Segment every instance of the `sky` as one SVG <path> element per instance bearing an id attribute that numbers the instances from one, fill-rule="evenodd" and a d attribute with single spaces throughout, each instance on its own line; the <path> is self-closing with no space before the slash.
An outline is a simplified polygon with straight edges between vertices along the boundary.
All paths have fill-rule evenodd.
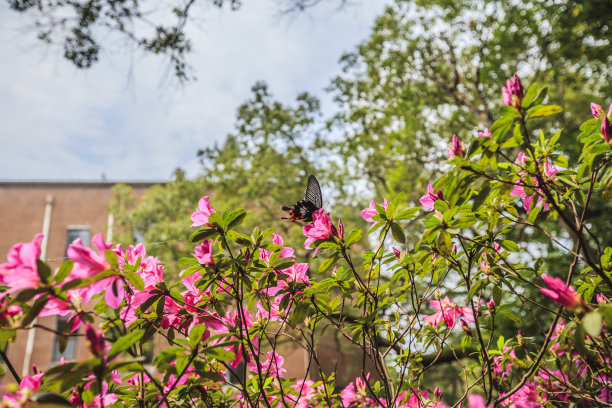
<path id="1" fill-rule="evenodd" d="M 161 58 L 132 54 L 126 48 L 106 47 L 98 63 L 88 70 L 79 70 L 63 58 L 59 49 L 42 44 L 31 29 L 32 18 L 9 10 L 6 2 L 0 2 L 0 91 L 0 180 L 102 180 L 150 180 L 161 181 L 169 179 L 177 167 L 185 169 L 190 177 L 199 173 L 197 150 L 221 142 L 233 130 L 236 108 L 249 97 L 251 85 L 263 79 L 276 99 L 289 104 L 303 90 L 322 98 L 324 112 L 334 110 L 334 104 L 324 90 L 340 69 L 338 61 L 342 54 L 352 50 L 367 37 L 376 16 L 382 12 L 387 0 L 352 0 L 340 10 L 337 2 L 330 1 L 304 13 L 281 17 L 276 0 L 246 0 L 239 11 L 211 9 L 202 10 L 186 29 L 193 41 L 193 51 L 188 59 L 198 80 L 180 86 L 168 73 L 166 61 Z"/>

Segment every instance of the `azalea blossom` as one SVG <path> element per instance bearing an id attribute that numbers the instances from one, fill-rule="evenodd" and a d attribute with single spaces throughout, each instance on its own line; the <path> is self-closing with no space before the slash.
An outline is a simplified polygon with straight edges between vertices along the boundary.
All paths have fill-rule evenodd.
<path id="1" fill-rule="evenodd" d="M 371 201 L 370 206 L 367 208 L 361 211 L 361 215 L 363 219 L 367 222 L 373 223 L 375 225 L 383 221 L 377 221 L 373 220 L 373 217 L 378 214 L 376 207 L 379 204 L 375 201 Z M 382 204 L 380 204 L 383 208 L 384 209 L 386 210 L 390 203 L 389 202 L 385 197 L 384 200 Z"/>
<path id="2" fill-rule="evenodd" d="M 310 249 L 312 243 L 318 240 L 325 240 L 334 237 L 341 238 L 343 230 L 343 228 L 337 229 L 332 222 L 329 213 L 325 214 L 323 208 L 316 210 L 313 214 L 313 223 L 303 226 L 303 233 L 307 238 L 305 241 L 305 248 Z"/>
<path id="3" fill-rule="evenodd" d="M 429 182 L 427 190 L 429 192 L 423 196 L 419 200 L 423 207 L 430 210 L 434 210 L 434 203 L 438 200 L 443 200 L 443 193 L 441 188 L 438 193 L 434 193 L 433 184 Z"/>
<path id="4" fill-rule="evenodd" d="M 504 352 L 504 356 L 495 356 L 493 359 L 493 374 L 494 378 L 503 378 L 507 376 L 510 372 L 514 364 L 507 359 L 516 359 L 517 357 L 513 348 L 508 347 L 504 347 L 503 354 Z M 505 364 L 506 369 L 504 371 L 504 359 L 506 359 Z"/>
<path id="5" fill-rule="evenodd" d="M 484 132 L 478 132 L 478 137 L 481 138 L 492 138 L 492 135 L 489 129 L 490 128 L 485 128 Z"/>
<path id="6" fill-rule="evenodd" d="M 9 251 L 7 255 L 7 263 L 0 264 L 0 283 L 9 286 L 7 293 L 12 293 L 23 289 L 36 287 L 40 282 L 40 277 L 38 273 L 37 260 L 40 256 L 41 252 L 40 246 L 43 239 L 43 234 L 37 234 L 31 242 L 19 243 L 13 246 Z"/>
<path id="7" fill-rule="evenodd" d="M 459 306 L 451 302 L 447 295 L 442 301 L 436 300 L 430 300 L 430 304 L 437 312 L 433 315 L 424 317 L 423 319 L 429 326 L 437 327 L 441 321 L 444 321 L 449 329 L 453 329 L 459 316 L 464 316 L 467 321 L 474 322 L 474 316 L 471 307 Z"/>
<path id="8" fill-rule="evenodd" d="M 518 110 L 520 108 L 522 99 L 524 98 L 524 92 L 523 87 L 516 73 L 513 76 L 512 80 L 508 79 L 505 87 L 502 87 L 502 91 L 503 103 L 507 106 L 511 106 Z"/>
<path id="9" fill-rule="evenodd" d="M 565 284 L 560 278 L 553 278 L 546 274 L 542 274 L 542 278 L 546 284 L 551 289 L 544 288 L 540 288 L 540 291 L 557 303 L 570 309 L 574 309 L 578 306 L 583 304 L 584 302 L 580 295 L 576 293 L 574 288 Z"/>
<path id="10" fill-rule="evenodd" d="M 456 134 L 453 134 L 452 139 L 451 146 L 447 149 L 447 153 L 449 157 L 449 159 L 453 159 L 455 156 L 464 157 L 466 152 L 465 144 L 458 138 Z"/>
<path id="11" fill-rule="evenodd" d="M 467 396 L 469 407 L 470 408 L 487 408 L 490 406 L 487 406 L 483 397 L 479 395 L 475 394 L 471 394 Z"/>
<path id="12" fill-rule="evenodd" d="M 542 206 L 545 211 L 549 211 L 549 204 L 544 198 L 537 177 L 528 177 L 526 171 L 519 171 L 518 174 L 520 179 L 515 182 L 513 189 L 510 194 L 512 196 L 523 198 L 523 206 L 527 213 L 529 213 L 533 199 L 537 196 L 536 206 L 543 202 Z M 542 175 L 545 182 L 553 182 L 558 179 L 556 173 L 558 172 L 547 156 L 542 167 Z M 520 152 L 516 161 L 514 164 L 522 169 L 529 158 L 522 152 Z M 528 195 L 525 190 L 525 186 L 531 188 L 535 191 L 532 195 Z M 528 182 L 525 180 L 531 180 Z"/>
<path id="13" fill-rule="evenodd" d="M 194 253 L 192 254 L 198 261 L 201 265 L 205 265 L 209 266 L 214 264 L 213 256 L 212 252 L 211 247 L 212 240 L 203 240 L 202 243 L 194 248 Z"/>
<path id="14" fill-rule="evenodd" d="M 198 206 L 198 210 L 192 214 L 191 219 L 193 222 L 191 225 L 192 227 L 205 225 L 208 226 L 212 226 L 208 221 L 211 214 L 216 212 L 214 208 L 210 205 L 209 200 L 209 196 L 203 196 L 199 201 Z"/>

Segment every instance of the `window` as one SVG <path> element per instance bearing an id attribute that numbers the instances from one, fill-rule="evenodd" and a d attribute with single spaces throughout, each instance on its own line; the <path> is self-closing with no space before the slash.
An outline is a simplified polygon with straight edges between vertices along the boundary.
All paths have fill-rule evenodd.
<path id="1" fill-rule="evenodd" d="M 89 226 L 86 225 L 82 226 L 67 226 L 67 236 L 65 250 L 66 252 L 68 248 L 77 238 L 81 238 L 82 243 L 84 246 L 88 246 L 90 241 L 90 231 Z"/>
<path id="2" fill-rule="evenodd" d="M 59 361 L 62 356 L 67 360 L 71 360 L 75 359 L 76 355 L 76 337 L 70 337 L 67 344 L 66 348 L 63 353 L 60 352 L 59 345 L 61 337 L 61 333 L 64 333 L 67 323 L 67 316 L 58 316 L 57 320 L 56 329 L 56 334 L 54 344 L 52 359 L 53 362 Z"/>

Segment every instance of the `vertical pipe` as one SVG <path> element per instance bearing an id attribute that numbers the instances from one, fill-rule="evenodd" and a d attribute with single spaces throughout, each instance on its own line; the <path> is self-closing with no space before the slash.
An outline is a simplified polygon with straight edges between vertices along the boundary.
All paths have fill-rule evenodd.
<path id="1" fill-rule="evenodd" d="M 111 213 L 109 213 L 108 216 L 107 226 L 106 239 L 107 242 L 112 242 L 113 237 L 113 233 L 114 215 Z"/>
<path id="2" fill-rule="evenodd" d="M 41 254 L 40 258 L 44 261 L 46 259 L 47 251 L 48 239 L 50 228 L 51 216 L 53 204 L 53 196 L 49 194 L 46 198 L 46 202 L 44 214 L 43 227 L 43 234 L 44 236 L 41 245 Z M 25 353 L 22 370 L 22 377 L 28 376 L 31 362 L 32 353 L 34 348 L 35 334 L 36 329 L 33 327 L 29 330 L 28 334 Z M 32 324 L 36 324 L 37 319 L 35 319 Z"/>

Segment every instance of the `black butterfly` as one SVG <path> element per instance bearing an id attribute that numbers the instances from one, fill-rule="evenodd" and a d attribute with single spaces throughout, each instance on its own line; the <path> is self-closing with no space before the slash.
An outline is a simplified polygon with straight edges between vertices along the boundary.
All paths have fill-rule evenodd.
<path id="1" fill-rule="evenodd" d="M 312 216 L 314 212 L 322 207 L 322 196 L 319 184 L 316 178 L 312 174 L 309 177 L 304 199 L 299 201 L 291 207 L 283 206 L 281 210 L 289 212 L 290 218 L 283 217 L 283 219 L 290 219 L 290 221 L 302 221 L 307 223 L 312 222 Z"/>

